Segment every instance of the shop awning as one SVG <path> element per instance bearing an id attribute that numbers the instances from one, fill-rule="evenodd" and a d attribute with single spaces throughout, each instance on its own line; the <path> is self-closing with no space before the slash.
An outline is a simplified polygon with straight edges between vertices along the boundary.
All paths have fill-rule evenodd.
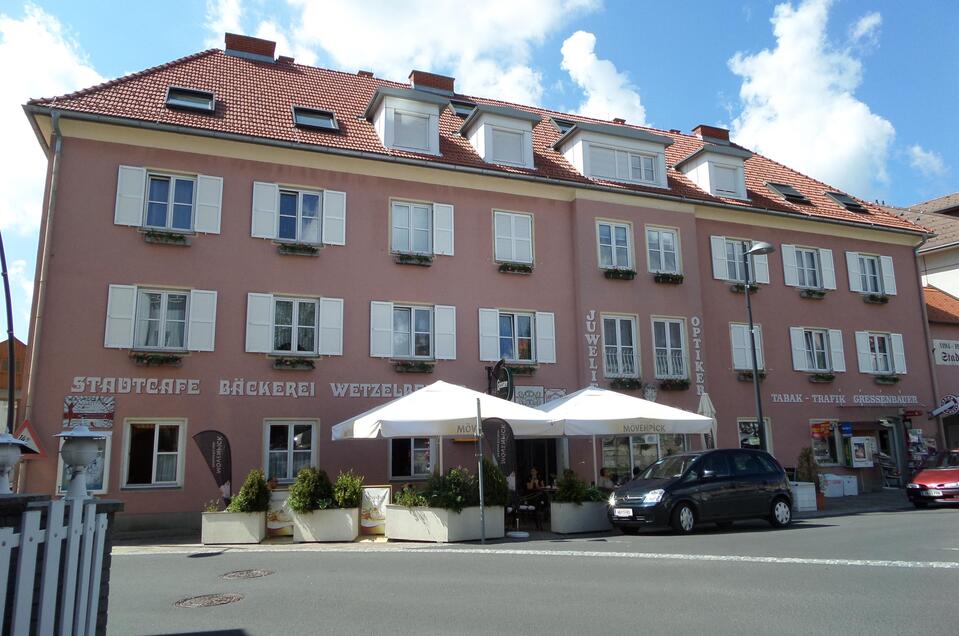
<path id="1" fill-rule="evenodd" d="M 385 437 L 462 437 L 476 434 L 477 404 L 478 399 L 482 418 L 498 418 L 508 421 L 516 437 L 539 437 L 562 436 L 563 428 L 553 417 L 538 410 L 463 387 L 438 381 L 414 392 L 377 407 L 336 425 L 332 429 L 332 440 Z"/>

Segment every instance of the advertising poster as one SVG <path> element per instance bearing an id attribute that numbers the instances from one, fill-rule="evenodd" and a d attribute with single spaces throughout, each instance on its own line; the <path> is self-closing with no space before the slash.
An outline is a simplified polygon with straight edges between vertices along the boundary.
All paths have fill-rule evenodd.
<path id="1" fill-rule="evenodd" d="M 91 429 L 109 429 L 113 427 L 115 411 L 115 397 L 99 395 L 70 395 L 64 397 L 64 405 L 62 426 L 66 428 L 80 425 L 84 425 Z"/>
<path id="2" fill-rule="evenodd" d="M 852 461 L 853 468 L 869 468 L 873 467 L 872 445 L 869 437 L 851 437 Z"/>
<path id="3" fill-rule="evenodd" d="M 391 500 L 391 485 L 383 486 L 364 486 L 359 514 L 360 534 L 369 535 L 385 535 L 386 506 Z"/>
<path id="4" fill-rule="evenodd" d="M 287 504 L 289 494 L 289 490 L 281 490 L 273 489 L 270 494 L 270 502 L 266 517 L 267 535 L 270 537 L 289 536 L 293 536 L 293 524 L 292 513 Z"/>

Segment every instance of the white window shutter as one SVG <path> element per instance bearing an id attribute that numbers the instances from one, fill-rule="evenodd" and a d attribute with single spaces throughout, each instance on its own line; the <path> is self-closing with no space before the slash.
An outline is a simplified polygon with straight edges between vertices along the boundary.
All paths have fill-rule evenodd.
<path id="1" fill-rule="evenodd" d="M 323 194 L 323 200 L 322 243 L 330 245 L 345 245 L 346 219 L 346 193 L 337 191 L 325 190 Z"/>
<path id="2" fill-rule="evenodd" d="M 190 294 L 189 315 L 189 324 L 187 336 L 187 349 L 193 351 L 214 351 L 217 296 L 217 291 L 197 290 L 191 290 Z"/>
<path id="3" fill-rule="evenodd" d="M 893 369 L 896 374 L 906 374 L 907 371 L 903 338 L 902 334 L 894 333 L 890 335 L 893 358 Z"/>
<path id="4" fill-rule="evenodd" d="M 115 210 L 115 225 L 141 226 L 143 222 L 145 186 L 146 182 L 146 168 L 120 165 L 118 171 L 118 179 Z"/>
<path id="5" fill-rule="evenodd" d="M 883 284 L 883 292 L 888 295 L 896 295 L 897 291 L 893 260 L 890 256 L 880 256 L 880 262 Z"/>
<path id="6" fill-rule="evenodd" d="M 435 305 L 434 310 L 434 357 L 438 360 L 456 360 L 456 310 L 454 306 Z"/>
<path id="7" fill-rule="evenodd" d="M 251 236 L 270 239 L 275 238 L 279 201 L 279 189 L 277 185 L 272 183 L 254 182 L 253 187 Z"/>
<path id="8" fill-rule="evenodd" d="M 753 280 L 757 283 L 768 284 L 770 281 L 769 274 L 768 255 L 762 254 L 752 255 Z"/>
<path id="9" fill-rule="evenodd" d="M 748 358 L 748 345 L 747 341 L 748 335 L 748 326 L 741 324 L 730 324 L 730 333 L 732 352 L 733 370 L 743 370 L 751 368 L 751 362 Z"/>
<path id="10" fill-rule="evenodd" d="M 846 372 L 842 334 L 841 330 L 829 329 L 828 335 L 830 350 L 831 369 L 835 372 Z"/>
<path id="11" fill-rule="evenodd" d="M 762 330 L 760 325 L 755 325 L 755 341 L 757 361 L 757 367 L 761 370 L 765 369 L 763 350 L 763 339 Z M 748 364 L 751 369 L 752 362 L 750 357 Z M 747 332 L 747 346 L 749 342 L 748 337 L 748 329 Z M 747 348 L 747 354 L 749 351 Z"/>
<path id="12" fill-rule="evenodd" d="M 273 337 L 272 330 L 273 296 L 269 294 L 253 293 L 248 293 L 245 351 L 253 353 L 268 353 L 272 351 L 272 343 Z"/>
<path id="13" fill-rule="evenodd" d="M 808 370 L 804 333 L 804 329 L 800 327 L 790 327 L 790 338 L 792 353 L 794 370 L 799 371 L 804 371 Z"/>
<path id="14" fill-rule="evenodd" d="M 494 362 L 500 360 L 499 345 L 499 311 L 495 309 L 489 309 L 479 308 L 479 340 L 480 360 Z"/>
<path id="15" fill-rule="evenodd" d="M 539 363 L 556 363 L 556 340 L 555 333 L 554 314 L 550 312 L 535 312 L 536 344 L 536 361 Z"/>
<path id="16" fill-rule="evenodd" d="M 835 290 L 837 287 L 834 261 L 831 249 L 819 249 L 819 257 L 822 274 L 822 285 L 825 290 Z"/>
<path id="17" fill-rule="evenodd" d="M 715 279 L 722 280 L 728 280 L 728 273 L 725 248 L 725 238 L 721 236 L 711 236 L 710 238 L 712 259 L 713 275 Z"/>
<path id="18" fill-rule="evenodd" d="M 429 117 L 429 125 L 428 129 L 429 141 L 429 151 L 431 154 L 438 155 L 440 154 L 439 141 L 439 126 L 438 121 L 439 117 L 435 114 L 431 114 Z"/>
<path id="19" fill-rule="evenodd" d="M 433 204 L 433 251 L 435 255 L 454 256 L 454 209 L 452 205 L 446 204 Z"/>
<path id="20" fill-rule="evenodd" d="M 122 285 L 109 285 L 108 300 L 105 330 L 104 348 L 133 348 L 137 290 L 136 286 Z"/>
<path id="21" fill-rule="evenodd" d="M 784 273 L 784 284 L 788 286 L 799 286 L 798 273 L 798 268 L 796 262 L 796 252 L 795 245 L 781 244 Z"/>
<path id="22" fill-rule="evenodd" d="M 196 206 L 195 211 L 194 228 L 196 232 L 215 234 L 220 234 L 222 199 L 223 178 L 214 176 L 198 175 L 197 180 Z"/>
<path id="23" fill-rule="evenodd" d="M 384 357 L 388 358 L 392 356 L 392 336 L 393 304 L 389 302 L 371 301 L 370 306 L 370 357 Z"/>
<path id="24" fill-rule="evenodd" d="M 855 335 L 858 363 L 858 368 L 861 373 L 873 373 L 872 357 L 869 348 L 869 332 L 857 331 Z"/>
<path id="25" fill-rule="evenodd" d="M 846 258 L 850 292 L 863 292 L 860 267 L 859 262 L 859 252 L 846 252 Z"/>
<path id="26" fill-rule="evenodd" d="M 319 343 L 318 354 L 323 355 L 343 355 L 343 326 L 344 304 L 343 299 L 333 298 L 319 298 Z"/>

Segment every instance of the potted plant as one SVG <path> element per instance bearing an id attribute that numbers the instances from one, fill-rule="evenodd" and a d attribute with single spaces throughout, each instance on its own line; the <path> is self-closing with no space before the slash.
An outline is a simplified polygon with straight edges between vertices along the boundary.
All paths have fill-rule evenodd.
<path id="1" fill-rule="evenodd" d="M 821 509 L 824 497 L 817 486 L 818 470 L 811 447 L 804 447 L 798 457 L 796 475 L 797 481 L 789 482 L 793 495 L 793 505 L 796 511 L 813 511 Z"/>
<path id="2" fill-rule="evenodd" d="M 202 517 L 201 542 L 205 544 L 258 544 L 266 535 L 266 513 L 269 507 L 270 493 L 262 470 L 254 469 L 248 475 L 238 494 L 232 499 L 224 512 L 203 512 Z"/>
<path id="3" fill-rule="evenodd" d="M 299 471 L 291 487 L 287 503 L 293 513 L 293 542 L 354 541 L 358 534 L 358 512 L 362 491 L 363 478 L 350 471 L 338 475 L 335 484 L 331 483 L 325 471 L 310 467 Z"/>
<path id="4" fill-rule="evenodd" d="M 386 538 L 393 540 L 448 542 L 475 540 L 481 538 L 478 478 L 465 468 L 457 467 L 449 470 L 445 475 L 435 474 L 428 480 L 424 489 L 420 492 L 408 484 L 396 494 L 393 504 L 386 506 Z M 504 511 L 509 489 L 505 477 L 496 465 L 484 459 L 483 466 L 484 474 L 485 535 L 488 539 L 504 537 L 505 521 Z"/>
<path id="5" fill-rule="evenodd" d="M 597 487 L 590 487 L 571 470 L 566 470 L 557 483 L 557 492 L 550 506 L 551 531 L 562 534 L 605 531 L 611 528 L 607 515 L 607 498 Z"/>

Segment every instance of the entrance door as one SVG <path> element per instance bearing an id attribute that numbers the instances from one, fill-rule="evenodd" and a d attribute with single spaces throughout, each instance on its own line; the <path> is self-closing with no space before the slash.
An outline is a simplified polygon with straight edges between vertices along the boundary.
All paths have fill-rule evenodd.
<path id="1" fill-rule="evenodd" d="M 555 482 L 561 471 L 557 461 L 557 439 L 551 438 L 547 439 L 516 439 L 517 481 L 517 491 L 526 491 L 526 485 L 529 479 L 531 469 L 535 467 L 540 480 L 549 485 Z"/>
<path id="2" fill-rule="evenodd" d="M 945 431 L 946 450 L 959 448 L 959 415 L 953 415 L 944 419 L 943 423 Z"/>

